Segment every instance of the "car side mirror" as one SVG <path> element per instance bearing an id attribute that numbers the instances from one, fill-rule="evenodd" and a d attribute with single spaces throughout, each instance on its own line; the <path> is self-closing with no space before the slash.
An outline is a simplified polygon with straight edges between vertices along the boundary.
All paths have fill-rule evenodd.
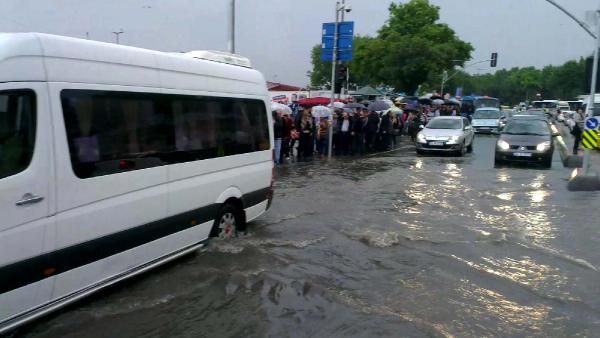
<path id="1" fill-rule="evenodd" d="M 421 130 L 425 128 L 424 125 L 419 125 L 419 129 L 421 129 Z"/>

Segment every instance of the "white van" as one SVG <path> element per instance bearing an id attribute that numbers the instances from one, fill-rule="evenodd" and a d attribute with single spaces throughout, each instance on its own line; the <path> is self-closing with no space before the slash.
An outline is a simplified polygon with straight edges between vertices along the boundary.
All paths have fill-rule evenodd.
<path id="1" fill-rule="evenodd" d="M 272 195 L 272 120 L 267 108 L 270 100 L 263 75 L 249 67 L 249 61 L 233 55 L 202 53 L 178 55 L 91 41 L 41 34 L 0 34 L 0 333 L 67 304 L 109 285 L 195 250 L 210 236 L 230 237 L 268 209 Z"/>

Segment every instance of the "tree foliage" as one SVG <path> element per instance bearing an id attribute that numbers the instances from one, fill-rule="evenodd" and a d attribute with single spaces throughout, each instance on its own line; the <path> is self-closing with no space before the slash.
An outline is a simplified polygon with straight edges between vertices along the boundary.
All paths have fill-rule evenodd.
<path id="1" fill-rule="evenodd" d="M 507 70 L 499 70 L 494 74 L 471 75 L 461 72 L 449 82 L 449 88 L 463 87 L 464 95 L 471 94 L 488 95 L 500 98 L 504 102 L 508 104 L 517 104 L 521 102 L 535 100 L 537 93 L 541 94 L 541 99 L 556 99 L 569 100 L 573 99 L 578 95 L 585 94 L 585 71 L 586 67 L 584 58 L 577 61 L 569 61 L 559 66 L 547 66 L 541 69 L 537 69 L 533 67 L 515 68 Z"/>
<path id="2" fill-rule="evenodd" d="M 469 60 L 473 47 L 468 43 L 460 40 L 452 29 L 445 24 L 439 22 L 439 7 L 431 5 L 428 0 L 412 0 L 403 4 L 392 3 L 389 8 L 390 15 L 388 20 L 381 28 L 376 37 L 355 37 L 354 60 L 349 63 L 350 71 L 350 82 L 360 85 L 389 85 L 400 91 L 413 92 L 435 74 L 441 74 L 444 69 L 449 69 L 458 64 L 452 60 Z M 318 87 L 329 84 L 331 75 L 330 70 L 331 64 L 320 61 L 320 44 L 312 49 L 311 60 L 314 68 L 309 73 L 312 87 Z"/>

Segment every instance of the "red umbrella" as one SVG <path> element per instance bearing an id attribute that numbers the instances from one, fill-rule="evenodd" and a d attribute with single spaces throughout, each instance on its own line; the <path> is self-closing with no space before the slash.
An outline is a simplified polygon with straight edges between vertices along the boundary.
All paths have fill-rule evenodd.
<path id="1" fill-rule="evenodd" d="M 329 105 L 331 100 L 330 98 L 322 97 L 315 97 L 313 98 L 309 98 L 298 101 L 298 104 L 305 107 L 311 107 L 321 105 Z M 344 100 L 342 100 L 336 99 L 335 102 L 344 102 Z"/>

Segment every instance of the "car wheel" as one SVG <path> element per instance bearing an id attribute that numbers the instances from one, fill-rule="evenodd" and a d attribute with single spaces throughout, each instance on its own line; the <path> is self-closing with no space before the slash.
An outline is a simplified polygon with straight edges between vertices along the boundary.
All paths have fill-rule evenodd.
<path id="1" fill-rule="evenodd" d="M 220 209 L 218 214 L 214 221 L 213 227 L 211 233 L 211 237 L 216 237 L 226 239 L 237 237 L 239 232 L 241 232 L 245 230 L 244 218 L 242 216 L 243 211 L 231 203 L 227 203 Z"/>
<path id="2" fill-rule="evenodd" d="M 417 156 L 418 155 L 424 155 L 424 151 L 419 149 L 416 149 Z"/>
<path id="3" fill-rule="evenodd" d="M 462 145 L 460 150 L 457 153 L 457 155 L 461 157 L 465 156 L 465 155 L 467 151 L 466 140 L 465 140 Z"/>
<path id="4" fill-rule="evenodd" d="M 474 137 L 471 142 L 467 148 L 467 152 L 470 153 L 474 152 L 473 151 Z"/>

